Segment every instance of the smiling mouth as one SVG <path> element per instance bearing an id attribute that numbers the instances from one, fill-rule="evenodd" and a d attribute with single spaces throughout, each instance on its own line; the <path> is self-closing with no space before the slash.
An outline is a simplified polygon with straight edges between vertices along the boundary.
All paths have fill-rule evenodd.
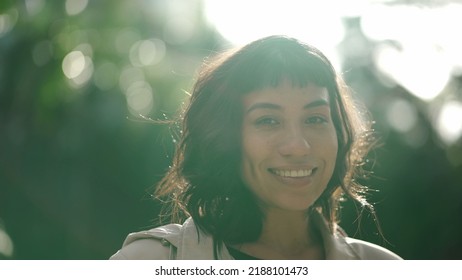
<path id="1" fill-rule="evenodd" d="M 311 176 L 312 174 L 316 172 L 317 168 L 313 168 L 311 169 L 293 169 L 289 170 L 277 169 L 269 169 L 270 172 L 278 176 L 289 178 L 299 178 Z"/>

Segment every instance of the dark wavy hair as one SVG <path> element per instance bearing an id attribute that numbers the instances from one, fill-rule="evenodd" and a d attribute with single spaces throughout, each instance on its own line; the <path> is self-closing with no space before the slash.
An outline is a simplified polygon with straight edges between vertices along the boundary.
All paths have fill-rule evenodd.
<path id="1" fill-rule="evenodd" d="M 160 183 L 156 191 L 157 197 L 169 197 L 172 204 L 170 210 L 174 222 L 180 222 L 190 216 L 201 230 L 213 236 L 217 247 L 221 243 L 232 244 L 255 241 L 260 236 L 264 214 L 259 207 L 255 196 L 244 183 L 240 174 L 241 158 L 241 134 L 243 115 L 243 96 L 253 91 L 269 87 L 275 87 L 284 81 L 289 81 L 294 86 L 302 87 L 312 84 L 326 88 L 329 93 L 331 112 L 338 139 L 338 151 L 334 173 L 323 193 L 310 209 L 320 211 L 329 223 L 330 228 L 333 232 L 339 221 L 339 204 L 345 195 L 373 212 L 373 207 L 365 199 L 367 188 L 357 183 L 355 179 L 366 155 L 370 147 L 371 139 L 370 122 L 364 122 L 360 109 L 353 101 L 347 88 L 325 55 L 314 47 L 292 38 L 281 36 L 270 36 L 253 42 L 235 50 L 227 52 L 205 63 L 192 90 L 190 101 L 181 116 L 182 121 L 180 138 L 171 168 Z"/>

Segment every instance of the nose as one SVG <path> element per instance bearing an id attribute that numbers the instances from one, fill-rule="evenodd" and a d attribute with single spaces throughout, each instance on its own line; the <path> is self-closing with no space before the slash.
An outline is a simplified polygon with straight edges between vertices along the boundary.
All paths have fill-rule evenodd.
<path id="1" fill-rule="evenodd" d="M 281 140 L 278 149 L 280 154 L 285 157 L 302 157 L 306 156 L 310 153 L 311 149 L 311 145 L 310 144 L 307 136 L 301 128 L 297 128 L 293 127 L 285 131 L 281 137 Z"/>

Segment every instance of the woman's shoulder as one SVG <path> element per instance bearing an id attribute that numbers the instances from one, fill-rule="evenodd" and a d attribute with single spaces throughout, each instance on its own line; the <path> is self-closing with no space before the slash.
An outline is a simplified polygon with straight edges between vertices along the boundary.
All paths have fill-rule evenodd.
<path id="1" fill-rule="evenodd" d="M 214 246 L 213 237 L 205 233 L 197 227 L 192 218 L 188 218 L 182 225 L 176 224 L 170 224 L 152 229 L 147 231 L 143 231 L 129 234 L 119 251 L 113 255 L 110 259 L 148 259 L 165 260 L 170 259 L 191 260 L 195 259 L 197 260 L 214 259 Z M 223 250 L 218 258 L 223 259 L 231 259 L 231 257 L 227 252 L 227 250 Z"/>
<path id="2" fill-rule="evenodd" d="M 182 225 L 176 224 L 169 224 L 148 230 L 131 233 L 127 236 L 120 250 L 110 257 L 111 260 L 123 259 L 127 260 L 140 259 L 155 259 L 160 260 L 165 259 L 171 259 L 175 253 L 175 249 L 179 241 L 179 236 L 181 231 Z"/>
<path id="3" fill-rule="evenodd" d="M 383 247 L 370 242 L 365 241 L 349 237 L 345 237 L 345 241 L 355 252 L 360 259 L 373 260 L 401 260 L 402 258 L 393 252 Z"/>
<path id="4" fill-rule="evenodd" d="M 337 224 L 332 234 L 326 219 L 318 212 L 312 212 L 317 226 L 321 233 L 326 251 L 326 259 L 343 260 L 389 260 L 397 260 L 402 259 L 401 257 L 389 250 L 381 246 L 365 241 L 349 237 L 347 233 Z"/>

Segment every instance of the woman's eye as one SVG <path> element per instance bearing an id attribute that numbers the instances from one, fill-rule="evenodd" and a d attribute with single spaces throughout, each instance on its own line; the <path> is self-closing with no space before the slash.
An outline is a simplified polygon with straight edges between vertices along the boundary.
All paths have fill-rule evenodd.
<path id="1" fill-rule="evenodd" d="M 261 127 L 271 127 L 279 125 L 279 121 L 276 120 L 276 119 L 268 117 L 264 117 L 259 119 L 255 122 L 256 126 Z"/>
<path id="2" fill-rule="evenodd" d="M 327 123 L 327 119 L 323 117 L 319 116 L 313 116 L 311 117 L 310 117 L 305 121 L 309 124 L 320 124 Z"/>

